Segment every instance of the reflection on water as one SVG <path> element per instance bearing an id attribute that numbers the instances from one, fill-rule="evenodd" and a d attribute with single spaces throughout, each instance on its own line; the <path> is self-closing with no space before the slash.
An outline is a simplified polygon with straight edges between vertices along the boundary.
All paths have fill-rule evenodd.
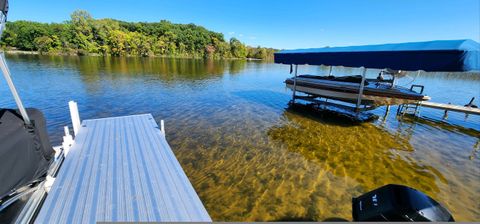
<path id="1" fill-rule="evenodd" d="M 463 114 L 451 113 L 446 123 L 440 122 L 443 112 L 423 108 L 421 114 L 433 119 L 396 119 L 393 106 L 390 114 L 384 118 L 385 108 L 380 108 L 374 112 L 382 118 L 373 123 L 353 124 L 327 116 L 286 108 L 292 93 L 284 87 L 283 81 L 288 75 L 288 66 L 246 61 L 212 61 L 158 58 L 70 57 L 8 55 L 7 60 L 14 75 L 14 80 L 26 105 L 40 108 L 46 114 L 52 141 L 57 144 L 61 141 L 62 126 L 69 124 L 68 99 L 78 100 L 82 119 L 142 113 L 152 113 L 157 120 L 164 119 L 166 123 L 167 138 L 181 164 L 213 219 L 229 221 L 274 220 L 323 220 L 334 217 L 351 220 L 351 198 L 388 183 L 405 184 L 423 191 L 446 206 L 457 220 L 469 221 L 480 220 L 480 160 L 479 156 L 480 116 L 470 116 L 466 121 Z M 463 76 L 456 74 L 431 74 L 417 76 L 414 82 L 426 85 L 426 92 L 435 99 L 460 103 L 473 96 L 479 99 L 480 79 L 474 74 Z M 5 83 L 0 81 L 0 107 L 15 106 Z M 321 73 L 329 70 L 312 66 L 304 67 L 300 71 L 307 73 Z M 356 73 L 356 69 L 338 68 L 333 72 Z"/>
<path id="2" fill-rule="evenodd" d="M 424 124 L 433 127 L 435 127 L 441 130 L 447 130 L 451 132 L 464 133 L 462 134 L 473 136 L 471 137 L 476 137 L 480 139 L 480 133 L 479 131 L 472 128 L 469 128 L 461 126 L 454 124 L 448 123 L 447 120 L 437 120 L 431 119 L 427 117 L 416 117 L 408 114 L 403 117 L 402 118 L 402 122 L 406 124 L 410 124 L 412 130 L 414 126 L 417 122 L 418 123 Z"/>

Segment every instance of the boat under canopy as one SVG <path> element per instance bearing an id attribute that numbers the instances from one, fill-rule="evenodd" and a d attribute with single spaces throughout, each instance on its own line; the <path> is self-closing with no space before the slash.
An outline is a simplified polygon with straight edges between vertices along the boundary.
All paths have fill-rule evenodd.
<path id="1" fill-rule="evenodd" d="M 405 71 L 451 72 L 480 71 L 480 44 L 472 40 L 447 40 L 443 41 L 412 42 L 406 43 L 343 47 L 333 47 L 291 50 L 283 50 L 274 54 L 275 63 L 295 65 L 295 76 L 285 80 L 286 86 L 293 90 L 292 104 L 297 98 L 317 103 L 317 97 L 338 100 L 344 102 L 356 104 L 354 111 L 358 113 L 361 105 L 375 105 L 371 109 L 383 105 L 413 104 L 431 99 L 423 94 L 423 86 L 412 85 L 411 89 L 395 85 L 395 78 Z M 320 65 L 331 66 L 362 67 L 363 71 L 361 75 L 354 75 L 338 77 L 332 76 L 331 72 L 327 75 L 297 75 L 298 65 Z M 368 68 L 383 69 L 376 79 L 367 79 L 365 75 Z M 296 91 L 305 93 L 309 97 L 296 97 Z M 385 74 L 391 75 L 392 79 L 388 80 L 384 79 Z M 418 92 L 413 89 L 420 88 Z"/>
<path id="2" fill-rule="evenodd" d="M 360 87 L 360 83 L 362 79 L 361 75 L 353 76 L 341 76 L 343 77 L 325 76 L 301 75 L 296 78 L 296 91 L 303 92 L 312 95 L 352 103 L 356 103 Z M 368 80 L 368 79 L 364 81 L 364 88 L 362 96 L 362 104 L 378 106 L 385 105 L 393 105 L 413 103 L 420 101 L 425 101 L 431 98 L 404 87 L 397 86 L 393 88 L 390 83 L 385 83 L 374 80 Z M 293 90 L 295 82 L 294 78 L 288 78 L 285 82 L 288 88 Z"/>
<path id="3" fill-rule="evenodd" d="M 383 69 L 387 68 L 395 70 L 416 71 L 421 70 L 429 72 L 447 72 L 480 71 L 480 44 L 472 40 L 440 40 L 438 41 L 416 42 L 393 44 L 372 45 L 343 47 L 332 47 L 305 49 L 289 50 L 283 50 L 275 53 L 274 57 L 275 63 L 300 65 L 304 64 L 313 65 L 356 67 Z"/>

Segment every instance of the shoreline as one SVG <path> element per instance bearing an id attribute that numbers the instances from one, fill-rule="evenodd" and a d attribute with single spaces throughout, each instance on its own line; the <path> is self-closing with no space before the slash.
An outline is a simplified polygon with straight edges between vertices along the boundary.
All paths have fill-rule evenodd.
<path id="1" fill-rule="evenodd" d="M 199 57 L 183 56 L 179 56 L 157 55 L 149 56 L 127 55 L 116 56 L 110 55 L 104 55 L 96 53 L 90 53 L 82 55 L 65 53 L 41 53 L 38 51 L 30 51 L 16 50 L 12 50 L 2 49 L 0 52 L 7 54 L 20 55 L 32 55 L 55 56 L 79 56 L 77 57 L 85 56 L 108 57 L 120 57 L 143 58 L 164 58 L 187 59 L 202 59 L 225 60 L 236 60 L 259 61 L 269 61 L 268 59 L 248 58 L 209 58 Z"/>

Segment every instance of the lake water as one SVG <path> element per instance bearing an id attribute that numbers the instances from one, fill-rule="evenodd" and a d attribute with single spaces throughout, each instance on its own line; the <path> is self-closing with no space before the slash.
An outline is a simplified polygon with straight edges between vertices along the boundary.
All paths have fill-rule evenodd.
<path id="1" fill-rule="evenodd" d="M 67 101 L 77 100 L 82 119 L 145 113 L 152 113 L 158 122 L 164 118 L 167 139 L 190 180 L 213 219 L 219 221 L 288 220 L 324 220 L 328 218 L 341 218 L 351 220 L 351 198 L 389 183 L 408 185 L 424 192 L 447 207 L 458 221 L 480 221 L 480 117 L 451 112 L 446 120 L 442 120 L 443 112 L 425 108 L 421 109 L 422 119 L 398 119 L 395 115 L 396 107 L 392 107 L 390 114 L 384 118 L 385 108 L 380 108 L 374 111 L 381 118 L 372 123 L 354 124 L 331 117 L 289 109 L 287 105 L 292 92 L 285 88 L 283 81 L 289 76 L 289 66 L 258 62 L 236 61 L 209 61 L 184 59 L 76 57 L 7 55 L 7 60 L 15 83 L 26 106 L 39 108 L 45 113 L 52 143 L 60 144 L 64 125 L 70 125 Z M 425 92 L 436 102 L 465 104 L 474 96 L 480 105 L 480 75 L 451 73 L 420 74 L 412 73 L 411 78 L 400 79 L 400 84 L 406 85 L 413 81 L 426 86 Z M 14 102 L 3 79 L 0 80 L 0 107 L 15 107 Z M 326 73 L 327 67 L 301 66 L 299 71 L 317 74 Z M 334 74 L 357 74 L 360 70 L 335 67 Z M 374 70 L 368 74 L 373 77 L 379 72 Z"/>

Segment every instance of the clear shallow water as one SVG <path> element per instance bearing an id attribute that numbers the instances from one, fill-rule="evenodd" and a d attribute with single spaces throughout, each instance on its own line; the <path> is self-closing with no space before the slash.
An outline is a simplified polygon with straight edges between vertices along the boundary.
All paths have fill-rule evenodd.
<path id="1" fill-rule="evenodd" d="M 60 144 L 63 125 L 70 125 L 67 102 L 72 99 L 78 102 L 82 119 L 142 113 L 152 113 L 157 120 L 165 119 L 167 138 L 177 157 L 213 219 L 221 221 L 282 220 L 321 220 L 334 217 L 351 219 L 351 198 L 388 183 L 404 184 L 421 190 L 448 207 L 456 219 L 462 221 L 480 221 L 480 117 L 451 113 L 446 121 L 442 121 L 443 112 L 422 108 L 421 114 L 429 119 L 409 119 L 397 120 L 394 106 L 387 117 L 383 117 L 385 110 L 381 108 L 374 111 L 382 118 L 372 123 L 355 125 L 326 116 L 287 109 L 291 93 L 284 86 L 283 81 L 288 75 L 289 66 L 257 62 L 233 61 L 208 61 L 183 59 L 137 58 L 69 57 L 8 55 L 7 59 L 16 85 L 26 106 L 38 108 L 45 112 L 52 142 Z M 414 82 L 427 85 L 425 92 L 437 102 L 467 103 L 472 96 L 480 98 L 480 75 L 438 74 L 421 74 Z M 14 103 L 3 79 L 0 83 L 0 107 L 13 107 Z M 300 71 L 311 73 L 327 72 L 325 68 L 302 66 Z M 337 68 L 334 73 L 355 73 L 355 69 Z M 407 78 L 399 83 L 406 84 L 412 80 Z M 376 70 L 368 75 L 375 76 Z"/>

